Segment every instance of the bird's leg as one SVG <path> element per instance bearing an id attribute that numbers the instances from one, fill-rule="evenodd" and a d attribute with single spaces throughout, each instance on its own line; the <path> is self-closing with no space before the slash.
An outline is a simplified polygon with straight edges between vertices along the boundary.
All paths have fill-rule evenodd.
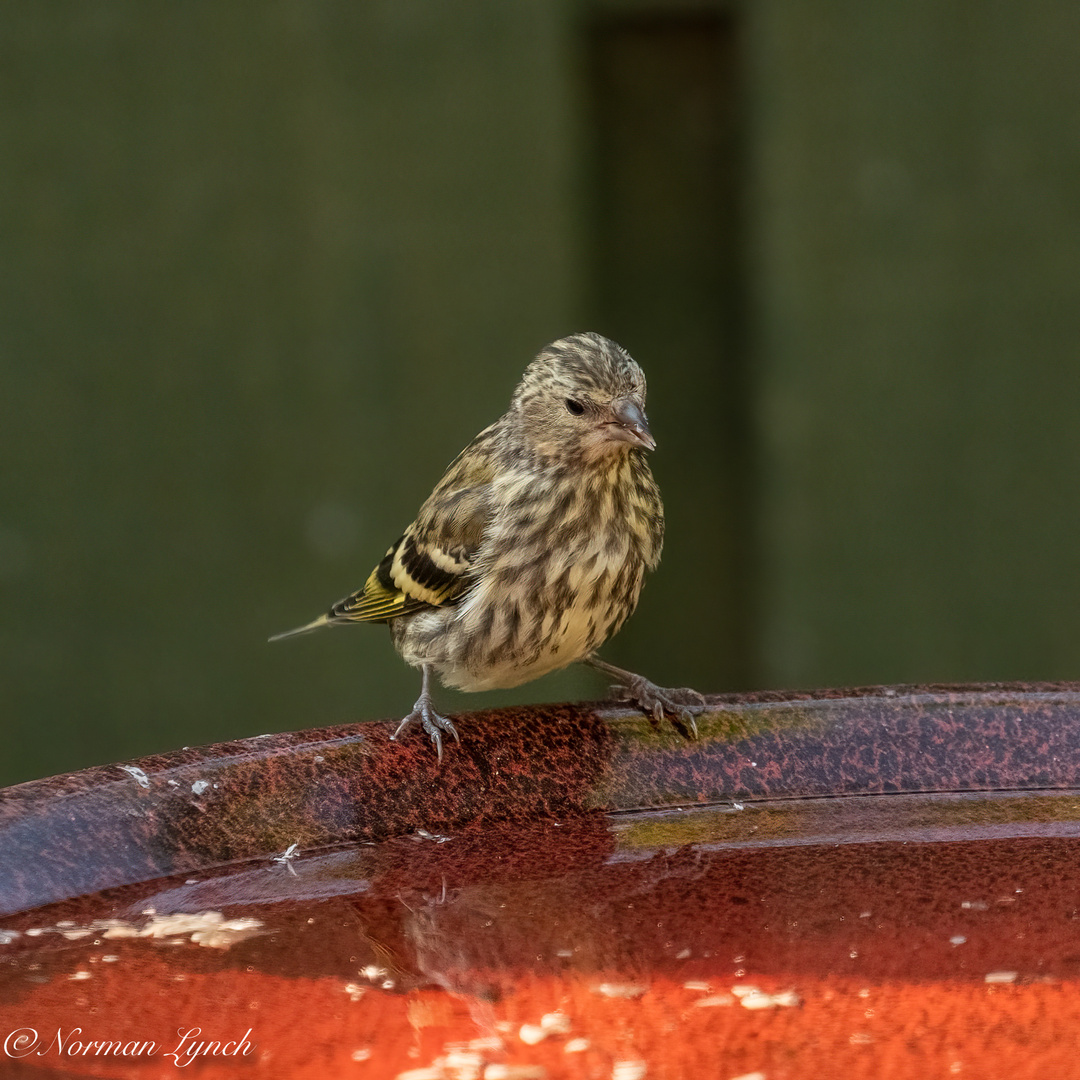
<path id="1" fill-rule="evenodd" d="M 429 687 L 431 666 L 426 664 L 422 666 L 422 691 L 411 712 L 401 722 L 391 737 L 394 741 L 413 720 L 419 720 L 436 748 L 438 760 L 440 763 L 443 755 L 442 740 L 442 732 L 448 733 L 460 744 L 460 739 L 455 727 L 449 719 L 438 714 L 434 708 Z"/>
<path id="2" fill-rule="evenodd" d="M 582 661 L 597 670 L 618 680 L 611 688 L 612 694 L 618 698 L 630 700 L 658 723 L 663 719 L 665 713 L 671 716 L 673 724 L 687 737 L 696 738 L 698 734 L 694 713 L 701 710 L 706 704 L 704 696 L 696 691 L 688 688 L 662 688 L 643 677 L 603 661 L 593 653 Z"/>

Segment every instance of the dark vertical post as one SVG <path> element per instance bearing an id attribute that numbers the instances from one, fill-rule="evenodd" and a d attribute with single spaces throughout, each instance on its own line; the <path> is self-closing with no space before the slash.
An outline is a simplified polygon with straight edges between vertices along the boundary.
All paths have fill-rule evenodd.
<path id="1" fill-rule="evenodd" d="M 751 446 L 748 434 L 740 222 L 740 129 L 739 38 L 735 16 L 723 11 L 648 12 L 609 10 L 597 14 L 589 29 L 585 62 L 592 107 L 594 286 L 591 310 L 596 327 L 621 342 L 641 361 L 650 381 L 650 416 L 660 446 L 652 462 L 665 496 L 669 528 L 663 565 L 644 593 L 638 615 L 607 652 L 659 679 L 693 682 L 711 690 L 749 685 L 755 672 L 752 596 Z"/>

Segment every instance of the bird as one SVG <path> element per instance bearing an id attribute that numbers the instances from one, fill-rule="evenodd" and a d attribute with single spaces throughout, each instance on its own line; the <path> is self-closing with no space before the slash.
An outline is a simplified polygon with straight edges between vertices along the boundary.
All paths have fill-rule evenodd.
<path id="1" fill-rule="evenodd" d="M 421 671 L 421 694 L 391 737 L 396 740 L 409 725 L 419 721 L 442 762 L 444 734 L 461 743 L 454 723 L 434 709 L 431 680 L 466 692 L 515 687 L 579 661 L 617 680 L 611 694 L 634 703 L 658 725 L 666 715 L 687 738 L 697 736 L 695 717 L 706 701 L 696 690 L 661 688 L 643 677 L 602 660 L 595 652 L 636 609 L 645 574 L 658 566 L 664 537 L 664 505 L 645 456 L 657 447 L 645 414 L 646 380 L 641 368 L 624 348 L 596 332 L 582 332 L 546 344 L 526 368 L 504 415 L 480 432 L 449 466 L 412 522 L 386 552 L 361 587 L 309 623 L 269 638 L 275 641 L 327 627 L 364 623 L 388 623 L 393 645 L 405 662 Z"/>

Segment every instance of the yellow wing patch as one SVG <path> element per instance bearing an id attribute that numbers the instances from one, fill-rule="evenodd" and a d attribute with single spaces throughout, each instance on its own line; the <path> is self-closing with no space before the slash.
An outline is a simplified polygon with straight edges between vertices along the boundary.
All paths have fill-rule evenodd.
<path id="1" fill-rule="evenodd" d="M 422 599 L 409 596 L 400 589 L 383 584 L 379 577 L 379 568 L 375 568 L 369 576 L 363 588 L 335 604 L 330 613 L 330 619 L 360 622 L 381 622 L 430 606 Z"/>
<path id="2" fill-rule="evenodd" d="M 429 607 L 447 605 L 458 599 L 472 582 L 473 563 L 493 508 L 491 482 L 495 472 L 491 449 L 497 424 L 480 433 L 450 466 L 403 536 L 387 552 L 361 589 L 332 606 L 326 621 L 382 622 Z"/>

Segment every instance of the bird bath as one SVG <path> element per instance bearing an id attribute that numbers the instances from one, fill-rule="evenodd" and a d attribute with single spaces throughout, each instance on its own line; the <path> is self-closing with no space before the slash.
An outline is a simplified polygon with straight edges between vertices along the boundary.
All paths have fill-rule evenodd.
<path id="1" fill-rule="evenodd" d="M 164 1077 L 183 1066 L 192 1076 L 461 1078 L 598 1077 L 767 1077 L 1080 1076 L 1071 1037 L 1080 1003 L 1080 684 L 892 688 L 712 697 L 694 743 L 623 708 L 585 703 L 458 715 L 462 745 L 448 745 L 442 766 L 418 731 L 392 743 L 392 721 L 276 735 L 181 751 L 21 785 L 0 793 L 0 1076 Z"/>

